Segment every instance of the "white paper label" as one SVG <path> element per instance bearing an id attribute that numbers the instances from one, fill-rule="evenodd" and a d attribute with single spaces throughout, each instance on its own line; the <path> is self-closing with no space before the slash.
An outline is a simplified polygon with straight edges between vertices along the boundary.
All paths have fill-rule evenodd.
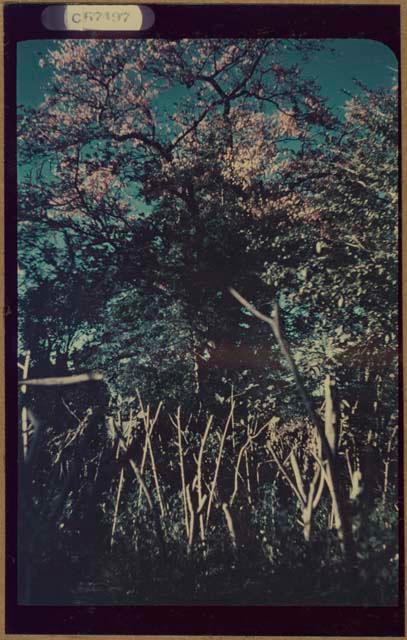
<path id="1" fill-rule="evenodd" d="M 50 30 L 83 31 L 138 31 L 148 29 L 154 23 L 154 13 L 149 7 L 133 5 L 87 5 L 74 4 L 70 5 L 49 6 L 44 10 L 42 19 L 45 26 Z"/>

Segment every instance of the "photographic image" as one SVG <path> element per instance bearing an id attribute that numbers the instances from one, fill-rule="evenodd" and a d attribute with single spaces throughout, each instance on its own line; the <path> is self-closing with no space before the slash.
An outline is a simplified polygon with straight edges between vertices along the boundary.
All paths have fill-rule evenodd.
<path id="1" fill-rule="evenodd" d="M 399 116 L 398 59 L 389 46 L 371 38 L 154 38 L 27 38 L 16 45 L 18 335 L 18 602 L 23 605 L 231 605 L 397 607 L 399 600 L 400 455 L 399 451 Z"/>

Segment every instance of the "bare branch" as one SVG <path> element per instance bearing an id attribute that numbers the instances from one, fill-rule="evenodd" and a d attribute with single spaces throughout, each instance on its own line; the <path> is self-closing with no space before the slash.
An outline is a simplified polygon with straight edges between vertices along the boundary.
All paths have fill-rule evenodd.
<path id="1" fill-rule="evenodd" d="M 63 386 L 75 384 L 90 381 L 100 381 L 104 379 L 103 373 L 97 372 L 90 372 L 69 376 L 61 376 L 45 378 L 38 378 L 22 380 L 19 381 L 19 385 L 44 386 Z"/>
<path id="2" fill-rule="evenodd" d="M 298 395 L 301 400 L 309 418 L 316 428 L 321 442 L 323 454 L 327 462 L 326 479 L 331 492 L 332 503 L 336 518 L 336 523 L 338 534 L 342 548 L 350 563 L 354 563 L 354 548 L 352 531 L 350 522 L 347 516 L 345 504 L 341 495 L 335 459 L 325 432 L 324 422 L 314 409 L 312 402 L 306 390 L 295 362 L 281 328 L 278 304 L 274 304 L 272 316 L 267 316 L 259 311 L 240 294 L 234 289 L 230 288 L 230 293 L 247 309 L 256 317 L 267 323 L 271 328 L 275 338 L 293 376 Z"/>

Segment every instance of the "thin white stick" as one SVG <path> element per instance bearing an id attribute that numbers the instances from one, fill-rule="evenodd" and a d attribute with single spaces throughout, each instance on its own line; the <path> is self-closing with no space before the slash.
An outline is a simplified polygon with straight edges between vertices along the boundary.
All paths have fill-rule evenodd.
<path id="1" fill-rule="evenodd" d="M 206 527 L 208 527 L 212 503 L 215 490 L 222 457 L 223 449 L 229 425 L 231 422 L 234 410 L 234 402 L 235 401 L 231 402 L 231 406 L 229 414 L 225 424 L 221 439 L 217 458 L 214 476 L 211 485 L 209 497 L 208 504 L 206 519 Z"/>
<path id="2" fill-rule="evenodd" d="M 113 547 L 115 531 L 116 529 L 118 514 L 119 504 L 122 490 L 124 479 L 124 468 L 122 468 L 120 472 L 118 487 L 116 500 L 112 528 L 110 544 L 110 548 Z"/>
<path id="3" fill-rule="evenodd" d="M 188 513 L 187 498 L 184 465 L 182 443 L 181 420 L 181 410 L 178 406 L 175 422 L 170 415 L 170 420 L 177 429 L 178 441 L 179 463 L 181 479 L 182 489 L 182 493 L 184 513 L 185 526 L 188 542 L 190 537 L 190 533 Z"/>
<path id="4" fill-rule="evenodd" d="M 206 426 L 205 431 L 201 439 L 200 447 L 197 462 L 197 482 L 198 504 L 199 515 L 200 533 L 201 540 L 204 541 L 205 539 L 205 529 L 204 518 L 202 513 L 205 498 L 203 497 L 202 488 L 202 460 L 205 446 L 206 442 L 210 429 L 213 419 L 212 415 L 208 418 Z"/>
<path id="5" fill-rule="evenodd" d="M 227 504 L 223 502 L 222 507 L 229 532 L 231 539 L 232 545 L 235 549 L 236 547 L 236 536 L 231 515 Z"/>

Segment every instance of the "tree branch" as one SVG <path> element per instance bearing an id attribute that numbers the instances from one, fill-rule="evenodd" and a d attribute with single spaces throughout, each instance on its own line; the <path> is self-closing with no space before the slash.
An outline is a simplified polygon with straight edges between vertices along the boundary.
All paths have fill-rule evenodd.
<path id="1" fill-rule="evenodd" d="M 75 384 L 90 381 L 96 381 L 103 380 L 104 378 L 103 374 L 99 372 L 91 372 L 69 376 L 62 376 L 43 378 L 38 378 L 23 380 L 19 380 L 19 385 L 46 386 L 63 386 Z"/>

